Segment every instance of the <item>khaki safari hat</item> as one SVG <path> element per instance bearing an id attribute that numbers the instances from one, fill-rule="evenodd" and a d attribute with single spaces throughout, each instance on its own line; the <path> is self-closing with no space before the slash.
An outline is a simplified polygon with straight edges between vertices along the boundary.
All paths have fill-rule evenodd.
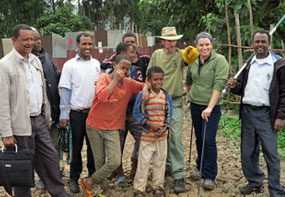
<path id="1" fill-rule="evenodd" d="M 175 41 L 180 39 L 184 36 L 182 35 L 177 35 L 176 28 L 174 27 L 163 27 L 161 31 L 161 36 L 157 36 L 158 38 L 166 40 Z"/>

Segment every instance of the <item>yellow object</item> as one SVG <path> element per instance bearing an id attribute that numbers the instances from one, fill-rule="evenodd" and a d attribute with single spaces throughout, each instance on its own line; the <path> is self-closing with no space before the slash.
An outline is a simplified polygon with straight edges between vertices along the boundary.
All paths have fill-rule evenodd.
<path id="1" fill-rule="evenodd" d="M 190 45 L 191 46 L 186 47 L 186 48 L 181 50 L 181 55 L 183 59 L 187 64 L 191 64 L 198 58 L 199 54 L 198 50 L 196 50 L 198 49 L 194 47 Z"/>

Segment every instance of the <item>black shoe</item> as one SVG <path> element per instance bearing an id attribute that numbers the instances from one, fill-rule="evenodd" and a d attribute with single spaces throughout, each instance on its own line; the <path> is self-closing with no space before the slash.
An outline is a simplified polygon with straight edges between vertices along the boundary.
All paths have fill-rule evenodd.
<path id="1" fill-rule="evenodd" d="M 80 192 L 80 188 L 78 182 L 75 180 L 71 179 L 69 182 L 69 187 L 71 192 L 74 193 L 79 193 Z"/>
<path id="2" fill-rule="evenodd" d="M 263 193 L 264 191 L 264 187 L 263 185 L 257 186 L 253 186 L 249 184 L 246 185 L 240 188 L 240 193 L 243 195 L 248 195 L 254 192 L 257 193 Z"/>
<path id="3" fill-rule="evenodd" d="M 187 191 L 185 185 L 185 180 L 183 179 L 176 179 L 174 185 L 174 192 L 177 193 L 182 193 Z"/>
<path id="4" fill-rule="evenodd" d="M 163 189 L 164 188 L 158 188 L 154 190 L 153 195 L 155 197 L 165 197 L 165 193 Z"/>

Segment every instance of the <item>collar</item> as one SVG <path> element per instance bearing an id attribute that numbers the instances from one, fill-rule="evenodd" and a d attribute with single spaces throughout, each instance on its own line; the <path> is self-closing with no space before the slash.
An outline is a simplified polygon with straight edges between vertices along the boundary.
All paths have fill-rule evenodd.
<path id="1" fill-rule="evenodd" d="M 251 65 L 252 64 L 256 63 L 261 65 L 264 64 L 273 65 L 274 63 L 273 57 L 272 56 L 270 52 L 269 51 L 269 55 L 266 57 L 261 59 L 257 59 L 255 54 L 251 61 Z"/>
<path id="2" fill-rule="evenodd" d="M 205 64 L 211 59 L 212 55 L 212 52 L 209 57 L 204 61 L 204 63 L 201 62 L 200 57 L 200 55 L 198 59 L 199 63 L 199 66 L 201 66 Z"/>
<path id="3" fill-rule="evenodd" d="M 16 57 L 16 60 L 19 62 L 25 62 L 23 61 L 27 62 L 30 62 L 31 60 L 31 54 L 28 54 L 28 58 L 23 57 L 14 47 L 13 49 L 12 49 Z"/>

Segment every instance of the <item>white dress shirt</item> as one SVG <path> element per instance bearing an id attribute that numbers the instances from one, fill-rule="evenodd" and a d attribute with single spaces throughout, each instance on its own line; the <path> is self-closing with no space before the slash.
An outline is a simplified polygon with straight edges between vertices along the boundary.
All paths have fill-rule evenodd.
<path id="1" fill-rule="evenodd" d="M 59 88 L 66 88 L 71 90 L 70 107 L 74 110 L 80 110 L 90 108 L 92 104 L 93 99 L 95 92 L 95 84 L 99 77 L 101 71 L 100 69 L 100 65 L 99 61 L 93 58 L 89 60 L 85 60 L 81 58 L 78 54 L 77 56 L 69 60 L 64 64 L 59 84 Z"/>
<path id="2" fill-rule="evenodd" d="M 261 59 L 257 59 L 255 55 L 251 62 L 250 70 L 249 71 L 247 83 L 245 89 L 244 96 L 242 101 L 244 104 L 248 104 L 256 106 L 270 106 L 269 96 L 269 92 L 270 86 L 272 80 L 274 69 L 274 65 L 275 61 L 270 53 L 267 57 Z"/>
<path id="3" fill-rule="evenodd" d="M 36 116 L 40 115 L 42 111 L 43 99 L 43 83 L 41 71 L 37 69 L 36 65 L 34 64 L 38 64 L 40 61 L 34 56 L 29 55 L 28 58 L 25 58 L 14 49 L 17 57 L 18 61 L 24 66 L 26 74 L 26 87 L 29 99 L 29 103 L 30 115 L 32 116 Z"/>

